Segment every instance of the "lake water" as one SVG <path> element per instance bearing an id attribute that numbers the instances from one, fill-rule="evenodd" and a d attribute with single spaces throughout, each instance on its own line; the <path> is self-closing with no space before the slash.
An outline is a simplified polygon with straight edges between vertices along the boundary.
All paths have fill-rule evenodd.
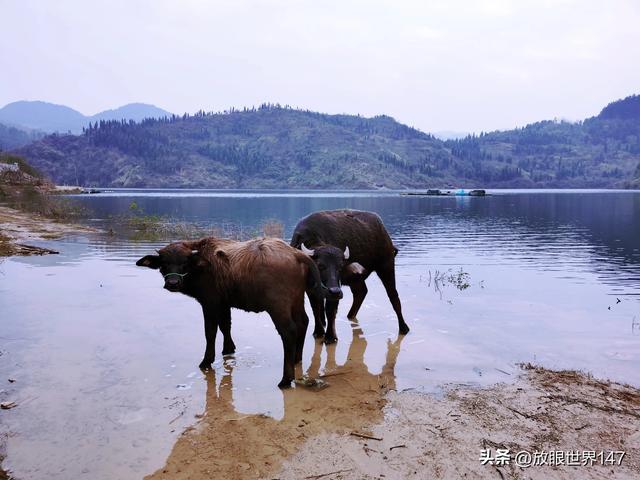
<path id="1" fill-rule="evenodd" d="M 267 220 L 283 222 L 287 241 L 298 219 L 314 210 L 348 208 L 376 211 L 382 217 L 400 253 L 397 258 L 397 283 L 410 333 L 402 341 L 395 368 L 396 388 L 439 393 L 443 385 L 459 383 L 481 385 L 514 379 L 520 362 L 531 362 L 554 368 L 582 369 L 597 375 L 640 386 L 640 193 L 612 191 L 497 191 L 487 198 L 402 196 L 393 192 L 249 192 L 120 190 L 76 198 L 92 211 L 92 223 L 104 227 L 107 217 L 126 213 L 133 200 L 145 213 L 165 215 L 204 226 L 239 226 L 251 233 Z M 163 290 L 161 277 L 156 271 L 135 267 L 135 260 L 162 245 L 101 234 L 39 243 L 61 251 L 59 256 L 8 258 L 0 266 L 0 400 L 17 400 L 18 407 L 0 413 L 7 458 L 2 466 L 18 478 L 68 479 L 139 478 L 162 466 L 177 436 L 203 412 L 207 381 L 197 368 L 204 346 L 201 309 L 192 299 Z M 226 368 L 219 355 L 214 367 L 221 372 L 233 364 L 233 406 L 237 412 L 283 416 L 283 394 L 275 387 L 281 372 L 281 343 L 267 315 L 233 311 L 233 335 L 238 351 Z M 352 297 L 347 289 L 337 316 L 338 345 L 317 347 L 309 329 L 302 366 L 307 370 L 314 350 L 325 361 L 345 363 L 351 343 L 357 341 L 370 374 L 381 372 L 389 343 L 397 340 L 397 321 L 379 280 L 373 275 L 368 282 L 369 293 L 359 315 L 359 333 L 345 317 Z"/>

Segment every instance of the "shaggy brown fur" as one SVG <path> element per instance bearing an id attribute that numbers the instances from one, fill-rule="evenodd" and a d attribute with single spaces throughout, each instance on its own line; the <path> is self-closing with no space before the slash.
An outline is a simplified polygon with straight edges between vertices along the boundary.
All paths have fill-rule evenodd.
<path id="1" fill-rule="evenodd" d="M 183 293 L 194 298 L 202 305 L 205 325 L 206 349 L 200 368 L 210 368 L 215 356 L 215 338 L 218 327 L 224 335 L 223 355 L 234 353 L 235 349 L 231 336 L 231 307 L 254 312 L 268 311 L 283 342 L 284 355 L 283 376 L 279 386 L 286 389 L 294 378 L 294 364 L 302 360 L 302 352 L 308 321 L 304 308 L 304 290 L 320 288 L 321 282 L 316 265 L 308 256 L 279 239 L 264 238 L 241 242 L 210 237 L 195 241 L 173 243 L 160 250 L 157 255 L 148 255 L 138 260 L 137 265 L 160 270 L 165 280 L 164 288 L 170 291 Z"/>

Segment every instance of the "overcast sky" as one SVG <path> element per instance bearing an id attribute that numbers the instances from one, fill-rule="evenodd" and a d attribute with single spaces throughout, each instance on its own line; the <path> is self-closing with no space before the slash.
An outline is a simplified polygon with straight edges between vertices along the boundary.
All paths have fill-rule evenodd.
<path id="1" fill-rule="evenodd" d="M 386 114 L 426 131 L 477 131 L 509 128 L 537 120 L 554 118 L 581 119 L 598 113 L 605 103 L 640 91 L 640 1 L 590 0 L 381 1 L 205 0 L 52 1 L 0 0 L 0 106 L 19 99 L 41 100 L 68 105 L 88 115 L 131 102 L 152 103 L 175 113 L 255 105 L 268 101 L 332 113 Z"/>

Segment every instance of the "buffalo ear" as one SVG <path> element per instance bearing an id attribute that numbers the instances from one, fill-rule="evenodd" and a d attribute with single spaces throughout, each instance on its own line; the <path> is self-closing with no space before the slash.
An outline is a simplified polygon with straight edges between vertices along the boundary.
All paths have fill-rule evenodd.
<path id="1" fill-rule="evenodd" d="M 366 270 L 360 263 L 354 262 L 343 267 L 341 274 L 341 280 L 344 285 L 350 285 L 359 281 L 362 281 L 366 276 Z"/>
<path id="2" fill-rule="evenodd" d="M 353 275 L 363 276 L 366 272 L 365 268 L 359 263 L 357 262 L 353 262 L 344 267 L 344 268 L 347 272 Z"/>
<path id="3" fill-rule="evenodd" d="M 160 269 L 160 257 L 157 255 L 146 255 L 137 261 L 135 265 L 146 267 L 153 269 Z"/>

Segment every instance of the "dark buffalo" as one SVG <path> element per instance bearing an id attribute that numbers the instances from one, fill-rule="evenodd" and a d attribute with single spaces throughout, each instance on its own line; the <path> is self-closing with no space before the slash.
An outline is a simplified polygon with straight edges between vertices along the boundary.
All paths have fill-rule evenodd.
<path id="1" fill-rule="evenodd" d="M 206 342 L 206 348 L 200 368 L 209 368 L 214 360 L 216 331 L 219 327 L 224 336 L 223 355 L 232 353 L 236 350 L 231 335 L 231 307 L 253 312 L 268 312 L 282 340 L 284 352 L 283 376 L 278 386 L 282 388 L 289 387 L 294 377 L 294 365 L 302 360 L 302 352 L 308 321 L 304 308 L 304 290 L 313 291 L 322 284 L 315 264 L 308 256 L 277 239 L 258 239 L 245 242 L 213 238 L 206 238 L 201 240 L 172 243 L 158 251 L 158 255 L 148 255 L 137 261 L 136 265 L 159 269 L 164 279 L 164 288 L 170 291 L 183 293 L 196 299 L 203 308 Z"/>
<path id="2" fill-rule="evenodd" d="M 408 333 L 409 329 L 402 316 L 401 305 L 395 283 L 395 257 L 398 251 L 393 244 L 380 217 L 376 213 L 353 210 L 318 211 L 297 222 L 290 245 L 299 248 L 313 258 L 317 265 L 325 288 L 326 301 L 315 291 L 309 293 L 315 320 L 314 337 L 324 336 L 325 343 L 336 342 L 335 319 L 339 301 L 342 297 L 341 284 L 348 285 L 353 293 L 353 303 L 348 313 L 348 318 L 355 318 L 368 291 L 365 282 L 366 278 L 374 271 L 380 278 L 398 318 L 399 331 L 402 335 Z M 325 333 L 323 327 L 326 310 L 327 328 Z"/>

